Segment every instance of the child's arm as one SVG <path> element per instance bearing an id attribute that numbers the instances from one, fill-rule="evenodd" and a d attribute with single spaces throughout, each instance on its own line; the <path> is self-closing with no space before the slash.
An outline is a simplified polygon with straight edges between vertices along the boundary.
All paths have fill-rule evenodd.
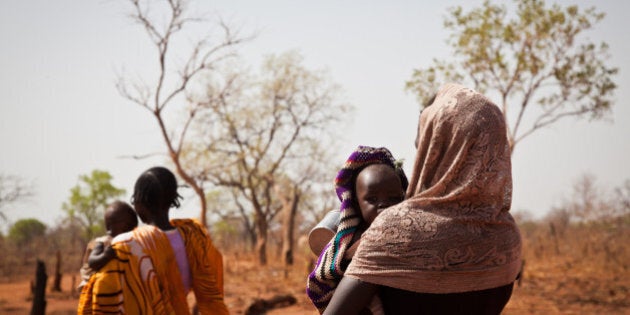
<path id="1" fill-rule="evenodd" d="M 340 282 L 333 295 L 330 302 L 324 312 L 323 315 L 337 315 L 360 314 L 361 311 L 369 305 L 372 299 L 376 294 L 378 289 L 378 285 L 360 280 L 352 277 L 344 276 Z"/>
<path id="2" fill-rule="evenodd" d="M 104 266 L 112 259 L 116 257 L 115 251 L 113 250 L 111 246 L 105 246 L 105 244 L 101 242 L 97 242 L 88 259 L 88 266 L 93 270 L 99 270 Z"/>

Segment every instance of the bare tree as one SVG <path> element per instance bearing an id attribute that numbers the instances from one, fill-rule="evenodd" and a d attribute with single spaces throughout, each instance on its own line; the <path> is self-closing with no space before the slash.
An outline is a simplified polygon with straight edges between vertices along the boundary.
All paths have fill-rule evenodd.
<path id="1" fill-rule="evenodd" d="M 583 174 L 574 181 L 572 193 L 562 204 L 559 208 L 566 212 L 571 221 L 586 222 L 609 222 L 621 218 L 629 213 L 628 206 L 628 197 L 630 190 L 630 181 L 626 181 L 625 186 L 618 187 L 611 191 L 597 185 L 596 177 L 591 174 Z"/>
<path id="2" fill-rule="evenodd" d="M 295 53 L 287 53 L 280 56 L 271 56 L 267 58 L 258 77 L 237 71 L 228 76 L 208 78 L 208 86 L 205 94 L 199 96 L 198 106 L 203 107 L 201 124 L 196 126 L 198 143 L 187 147 L 186 154 L 187 166 L 198 171 L 196 176 L 204 179 L 217 186 L 228 188 L 246 225 L 255 231 L 256 247 L 260 264 L 267 264 L 266 245 L 270 224 L 283 208 L 282 198 L 275 194 L 278 186 L 295 192 L 287 203 L 296 205 L 299 194 L 305 193 L 305 181 L 310 183 L 318 178 L 317 173 L 328 169 L 323 166 L 328 155 L 326 148 L 332 142 L 325 140 L 333 137 L 335 124 L 350 107 L 338 101 L 338 87 L 330 82 L 323 74 L 308 70 L 301 65 L 301 57 Z"/>
<path id="3" fill-rule="evenodd" d="M 0 174 L 0 217 L 6 221 L 7 219 L 5 214 L 3 208 L 18 201 L 26 199 L 33 195 L 33 189 L 31 184 L 25 183 L 23 179 L 17 176 L 12 175 Z"/>
<path id="4" fill-rule="evenodd" d="M 283 263 L 287 266 L 293 264 L 293 252 L 295 224 L 295 219 L 300 199 L 302 194 L 298 183 L 293 184 L 288 182 L 283 185 L 276 185 L 275 195 L 280 199 L 282 207 L 282 251 L 281 249 Z"/>
<path id="5" fill-rule="evenodd" d="M 117 86 L 119 93 L 128 100 L 145 108 L 153 115 L 158 126 L 169 157 L 175 167 L 177 174 L 193 189 L 200 201 L 200 220 L 205 226 L 207 207 L 203 183 L 192 176 L 190 171 L 182 163 L 182 151 L 188 139 L 187 133 L 203 104 L 191 102 L 187 96 L 194 83 L 202 74 L 214 71 L 219 64 L 235 55 L 234 48 L 244 40 L 221 20 L 218 25 L 222 31 L 222 38 L 216 42 L 210 42 L 211 34 L 199 34 L 199 39 L 194 43 L 188 56 L 177 56 L 172 53 L 175 38 L 184 36 L 183 32 L 191 23 L 202 22 L 202 18 L 194 17 L 189 13 L 188 1 L 184 0 L 145 1 L 128 0 L 132 7 L 131 18 L 143 28 L 157 52 L 155 63 L 157 73 L 153 80 L 143 81 L 130 80 L 129 77 L 119 76 Z M 184 121 L 168 125 L 166 109 L 175 106 L 185 114 Z M 166 16 L 166 21 L 160 23 L 160 16 Z M 157 8 L 162 10 L 153 11 Z"/>
<path id="6" fill-rule="evenodd" d="M 630 179 L 628 179 L 620 186 L 615 189 L 615 215 L 619 217 L 626 217 L 630 216 Z"/>
<path id="7" fill-rule="evenodd" d="M 585 174 L 575 181 L 573 188 L 573 194 L 570 200 L 566 204 L 568 205 L 565 207 L 579 219 L 585 221 L 596 219 L 600 201 L 600 192 L 595 184 L 596 178 L 590 174 Z"/>
<path id="8" fill-rule="evenodd" d="M 564 236 L 565 231 L 569 228 L 570 224 L 575 216 L 575 213 L 572 212 L 564 207 L 553 207 L 546 215 L 544 221 L 548 222 L 550 226 L 554 226 L 554 232 L 561 236 Z"/>

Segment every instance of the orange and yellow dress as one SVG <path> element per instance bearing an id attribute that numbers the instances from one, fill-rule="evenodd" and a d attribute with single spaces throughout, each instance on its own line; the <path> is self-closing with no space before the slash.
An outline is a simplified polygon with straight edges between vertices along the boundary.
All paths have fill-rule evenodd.
<path id="1" fill-rule="evenodd" d="M 96 273 L 82 290 L 77 314 L 190 314 L 189 307 L 186 298 L 187 294 L 168 238 L 164 232 L 153 226 L 142 226 L 115 238 L 112 246 L 118 256 Z M 229 313 L 223 299 L 223 275 L 222 256 L 212 243 L 211 239 L 203 226 L 193 219 L 176 219 L 171 222 L 179 231 L 184 241 L 188 261 L 192 275 L 192 287 L 200 314 L 224 315 Z"/>

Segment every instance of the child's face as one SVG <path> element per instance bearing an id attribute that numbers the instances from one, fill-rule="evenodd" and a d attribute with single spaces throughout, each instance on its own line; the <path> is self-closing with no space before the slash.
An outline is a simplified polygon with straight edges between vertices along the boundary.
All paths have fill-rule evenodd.
<path id="1" fill-rule="evenodd" d="M 400 202 L 404 199 L 404 193 L 401 181 L 394 169 L 384 164 L 375 164 L 368 166 L 361 171 L 357 177 L 355 184 L 355 190 L 357 198 L 357 202 L 364 220 L 370 225 L 378 215 L 379 211 Z"/>

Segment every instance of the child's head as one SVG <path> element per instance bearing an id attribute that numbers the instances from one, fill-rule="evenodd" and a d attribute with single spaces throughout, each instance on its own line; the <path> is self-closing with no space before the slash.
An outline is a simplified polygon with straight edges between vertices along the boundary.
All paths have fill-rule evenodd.
<path id="1" fill-rule="evenodd" d="M 388 149 L 359 146 L 348 158 L 335 179 L 335 190 L 341 202 L 339 215 L 330 215 L 337 223 L 336 234 L 322 247 L 315 270 L 308 276 L 307 293 L 319 310 L 323 311 L 329 300 L 325 298 L 335 289 L 347 266 L 348 257 L 353 255 L 348 249 L 374 220 L 380 210 L 393 205 L 403 200 L 408 184 L 407 179 L 399 163 L 397 163 Z"/>
<path id="2" fill-rule="evenodd" d="M 380 210 L 395 204 L 403 200 L 408 183 L 407 179 L 402 169 L 395 160 L 388 149 L 359 146 L 350 156 L 338 174 L 335 181 L 337 195 L 342 203 L 341 211 L 353 206 L 360 215 L 363 225 L 370 225 Z"/>
<path id="3" fill-rule="evenodd" d="M 363 168 L 356 177 L 355 184 L 355 190 L 356 202 L 363 218 L 367 225 L 371 224 L 381 210 L 401 202 L 404 198 L 406 188 L 400 175 L 393 167 L 387 164 L 372 164 Z"/>
<path id="4" fill-rule="evenodd" d="M 177 181 L 173 173 L 165 167 L 153 167 L 142 173 L 137 180 L 134 187 L 134 192 L 132 198 L 132 202 L 136 211 L 144 223 L 151 222 L 157 216 L 168 215 L 168 210 L 172 207 L 179 207 L 181 197 L 177 192 Z"/>
<path id="5" fill-rule="evenodd" d="M 138 220 L 135 212 L 131 206 L 125 202 L 121 201 L 115 201 L 109 205 L 104 214 L 104 219 L 107 233 L 113 237 L 125 232 L 133 230 L 138 224 Z"/>

